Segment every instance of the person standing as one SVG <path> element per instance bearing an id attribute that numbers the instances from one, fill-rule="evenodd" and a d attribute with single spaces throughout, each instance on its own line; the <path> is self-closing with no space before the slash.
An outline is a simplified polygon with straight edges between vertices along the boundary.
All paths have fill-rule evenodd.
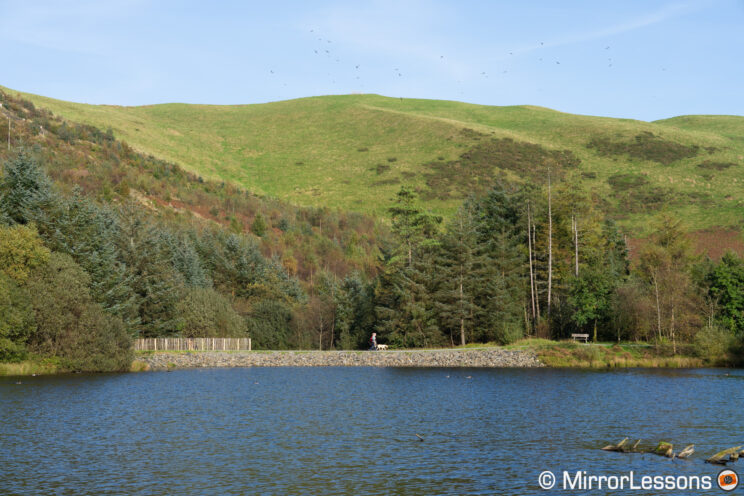
<path id="1" fill-rule="evenodd" d="M 373 332 L 370 339 L 370 346 L 369 350 L 372 351 L 376 351 L 377 349 L 377 343 L 376 334 L 377 333 Z"/>

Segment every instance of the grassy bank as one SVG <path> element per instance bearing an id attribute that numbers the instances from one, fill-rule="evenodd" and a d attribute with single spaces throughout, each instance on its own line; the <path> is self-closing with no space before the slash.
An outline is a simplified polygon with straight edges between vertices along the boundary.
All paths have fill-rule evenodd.
<path id="1" fill-rule="evenodd" d="M 569 341 L 557 341 L 530 338 L 522 340 L 502 348 L 509 350 L 523 351 L 534 353 L 544 365 L 549 367 L 606 369 L 639 367 L 654 368 L 689 368 L 726 365 L 695 356 L 689 347 L 680 346 L 677 354 L 673 354 L 670 347 L 641 343 L 581 343 Z M 13 376 L 50 374 L 67 372 L 51 359 L 29 360 L 17 363 L 0 363 L 0 376 Z M 173 351 L 151 352 L 137 352 L 129 370 L 133 372 L 150 370 L 147 362 L 141 358 L 155 354 L 185 355 L 202 353 L 193 351 Z M 463 348 L 452 349 L 473 350 L 499 348 L 495 345 L 483 344 L 471 344 Z M 451 349 L 400 349 L 391 351 L 424 353 L 451 350 Z M 285 353 L 315 353 L 315 350 L 279 350 Z M 251 352 L 255 354 L 273 354 L 277 351 L 260 350 Z M 220 353 L 229 354 L 240 353 L 227 351 Z M 356 351 L 361 354 L 367 351 Z"/>
<path id="2" fill-rule="evenodd" d="M 45 359 L 31 359 L 20 362 L 10 363 L 0 362 L 0 376 L 18 376 L 41 375 L 46 375 L 64 372 L 55 361 Z"/>
<path id="3" fill-rule="evenodd" d="M 677 354 L 671 353 L 671 346 L 659 346 L 642 343 L 583 343 L 568 341 L 556 341 L 541 339 L 525 339 L 508 346 L 508 349 L 528 351 L 534 352 L 545 365 L 552 367 L 577 368 L 620 368 L 637 367 L 670 368 L 700 367 L 717 365 L 692 354 L 690 350 L 680 346 Z"/>

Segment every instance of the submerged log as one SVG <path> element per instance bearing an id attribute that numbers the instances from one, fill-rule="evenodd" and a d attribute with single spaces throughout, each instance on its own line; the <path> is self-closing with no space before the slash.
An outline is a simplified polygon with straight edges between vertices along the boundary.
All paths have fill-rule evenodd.
<path id="1" fill-rule="evenodd" d="M 710 463 L 715 464 L 724 465 L 731 461 L 735 461 L 738 457 L 742 449 L 742 446 L 737 446 L 719 452 L 706 459 L 706 463 Z M 724 458 L 729 455 L 729 460 Z"/>
<path id="2" fill-rule="evenodd" d="M 628 443 L 628 438 L 625 438 L 615 445 L 610 445 L 600 448 L 605 451 L 609 451 L 625 453 L 651 453 L 669 458 L 676 458 L 685 459 L 690 457 L 694 452 L 694 444 L 687 445 L 685 448 L 678 453 L 674 453 L 673 444 L 661 440 L 656 447 L 650 451 L 646 451 L 642 449 L 637 449 L 642 439 L 638 439 L 632 446 Z"/>
<path id="3" fill-rule="evenodd" d="M 654 451 L 654 453 L 661 456 L 665 456 L 671 459 L 674 455 L 673 450 L 673 444 L 664 441 L 660 441 Z"/>
<path id="4" fill-rule="evenodd" d="M 627 436 L 626 438 L 625 438 L 615 445 L 609 445 L 602 448 L 601 449 L 606 451 L 623 452 L 627 452 L 628 450 L 626 446 L 626 444 L 628 440 Z"/>
<path id="5" fill-rule="evenodd" d="M 694 444 L 691 444 L 686 447 L 680 452 L 675 456 L 680 459 L 685 459 L 692 455 L 694 452 Z"/>

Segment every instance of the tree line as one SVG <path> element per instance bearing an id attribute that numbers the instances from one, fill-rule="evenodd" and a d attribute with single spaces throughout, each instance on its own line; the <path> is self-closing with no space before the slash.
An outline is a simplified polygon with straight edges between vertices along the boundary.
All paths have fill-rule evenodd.
<path id="1" fill-rule="evenodd" d="M 167 222 L 133 201 L 120 205 L 98 203 L 76 191 L 68 196 L 58 191 L 34 156 L 23 149 L 4 163 L 0 182 L 0 360 L 22 360 L 30 353 L 59 360 L 63 367 L 73 370 L 118 370 L 130 366 L 131 338 L 181 335 L 189 337 L 255 335 L 261 340 L 269 332 L 281 331 L 282 317 L 289 326 L 293 306 L 307 300 L 302 286 L 278 261 L 264 257 L 253 239 L 219 227 L 197 227 Z M 271 318 L 276 328 L 267 331 L 265 321 Z"/>
<path id="2" fill-rule="evenodd" d="M 744 329 L 744 262 L 733 252 L 716 261 L 695 255 L 679 219 L 663 217 L 650 238 L 631 258 L 621 230 L 597 207 L 597 199 L 566 184 L 498 184 L 484 195 L 469 197 L 448 221 L 421 208 L 415 191 L 403 186 L 389 209 L 390 236 L 380 238 L 377 275 L 354 272 L 343 275 L 322 267 L 312 274 L 312 284 L 295 278 L 280 260 L 263 255 L 253 233 L 238 233 L 225 226 L 175 222 L 134 201 L 116 203 L 96 201 L 77 189 L 65 193 L 49 177 L 36 155 L 22 148 L 4 162 L 0 185 L 0 361 L 13 361 L 35 356 L 52 358 L 70 370 L 121 370 L 131 363 L 131 338 L 163 336 L 251 336 L 259 348 L 363 349 L 372 331 L 383 341 L 397 347 L 429 347 L 487 343 L 509 343 L 526 336 L 560 339 L 580 331 L 599 341 L 639 340 L 667 345 L 673 350 L 691 344 L 712 356 L 736 352 Z"/>

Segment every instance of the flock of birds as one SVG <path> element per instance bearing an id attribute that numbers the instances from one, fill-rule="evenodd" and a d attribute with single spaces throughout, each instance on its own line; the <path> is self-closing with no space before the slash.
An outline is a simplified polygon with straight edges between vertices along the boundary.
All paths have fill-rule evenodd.
<path id="1" fill-rule="evenodd" d="M 361 64 L 357 63 L 347 64 L 339 55 L 335 50 L 335 45 L 333 40 L 319 36 L 315 29 L 310 29 L 308 33 L 315 38 L 314 42 L 311 48 L 313 56 L 338 64 L 343 67 L 349 68 L 350 72 L 327 72 L 326 74 L 330 79 L 332 84 L 336 84 L 337 80 L 342 76 L 346 78 L 352 77 L 354 81 L 358 81 L 361 85 L 362 77 Z M 398 67 L 390 66 L 390 76 L 397 78 L 404 78 L 404 72 Z M 483 79 L 488 79 L 493 74 L 486 70 L 480 70 L 479 77 Z M 613 58 L 608 56 L 606 58 L 607 68 L 613 68 Z M 545 56 L 540 56 L 536 59 L 538 63 L 550 63 L 544 60 Z M 509 68 L 500 70 L 501 77 L 509 74 Z M 278 72 L 273 68 L 268 70 L 271 76 L 278 76 Z M 553 58 L 554 65 L 561 66 L 561 61 Z M 509 58 L 515 56 L 515 51 L 510 51 L 506 57 Z M 440 54 L 438 60 L 445 61 L 445 55 Z M 538 46 L 541 48 L 545 48 L 545 42 L 541 41 Z M 612 47 L 608 45 L 604 47 L 604 51 L 610 51 Z M 463 81 L 457 80 L 458 85 L 462 85 Z M 286 81 L 282 85 L 287 86 Z M 667 70 L 662 67 L 662 71 Z"/>

